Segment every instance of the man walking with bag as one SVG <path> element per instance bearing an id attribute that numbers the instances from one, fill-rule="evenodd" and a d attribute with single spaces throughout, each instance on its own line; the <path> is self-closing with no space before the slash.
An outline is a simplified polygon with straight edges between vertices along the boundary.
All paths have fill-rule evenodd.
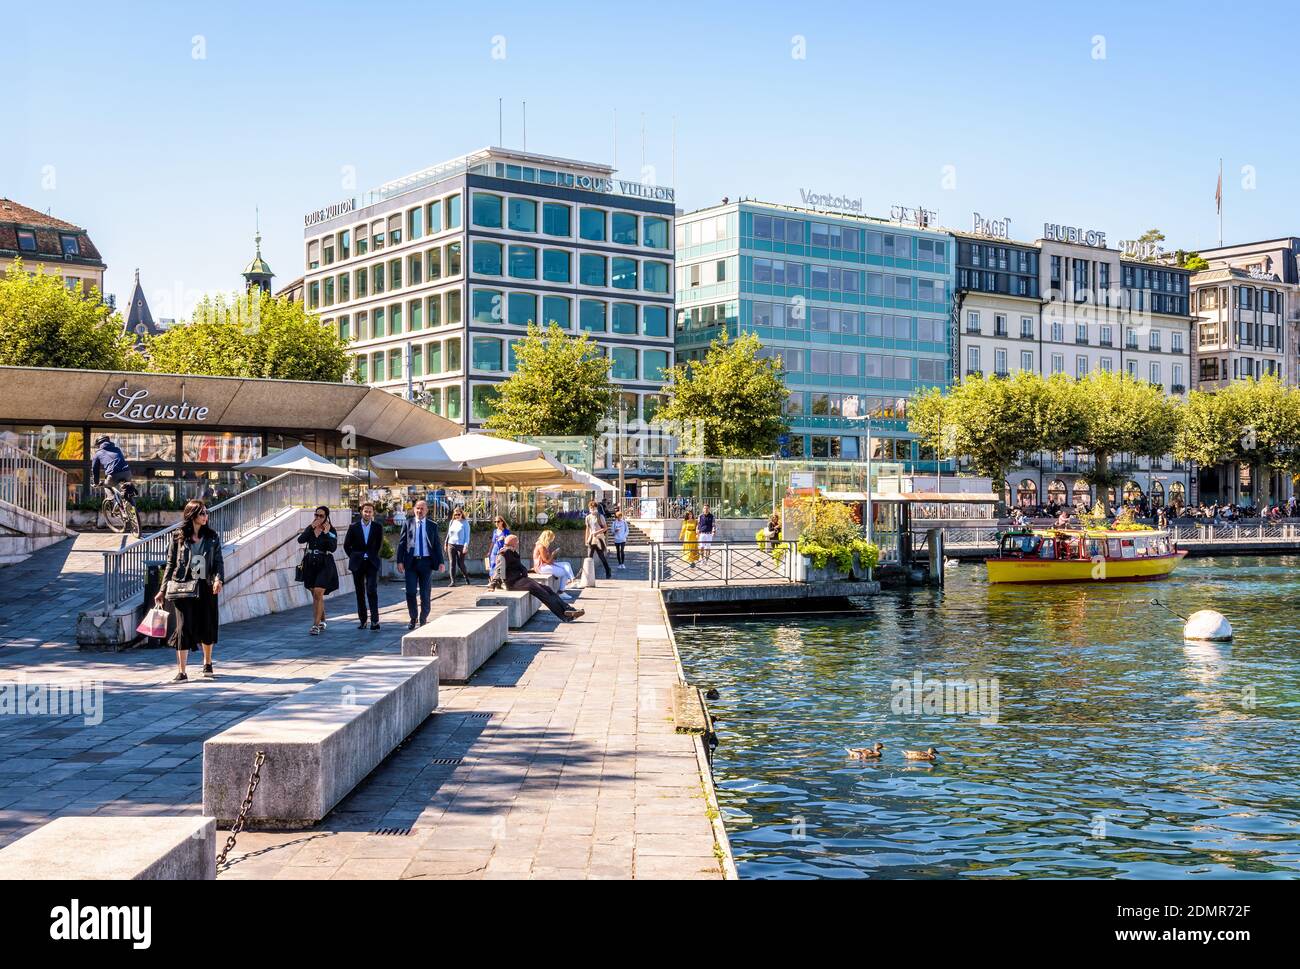
<path id="1" fill-rule="evenodd" d="M 372 502 L 367 501 L 361 505 L 360 520 L 349 525 L 344 542 L 344 550 L 348 558 L 348 568 L 352 575 L 356 594 L 359 629 L 369 628 L 374 631 L 380 629 L 377 587 L 380 570 L 380 552 L 383 541 L 382 527 L 374 521 L 375 508 Z"/>
<path id="2" fill-rule="evenodd" d="M 408 629 L 412 630 L 427 622 L 431 606 L 431 586 L 433 573 L 445 569 L 437 525 L 429 518 L 427 500 L 421 499 L 415 503 L 414 514 L 403 525 L 396 556 L 398 572 L 405 575 L 406 599 L 410 618 Z"/>

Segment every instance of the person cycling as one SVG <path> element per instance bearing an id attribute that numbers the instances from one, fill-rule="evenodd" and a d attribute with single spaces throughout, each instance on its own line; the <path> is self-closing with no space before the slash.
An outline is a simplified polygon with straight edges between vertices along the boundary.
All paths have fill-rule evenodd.
<path id="1" fill-rule="evenodd" d="M 100 477 L 102 471 L 104 485 L 119 494 L 122 499 L 134 506 L 133 497 L 133 488 L 125 487 L 132 482 L 132 470 L 122 451 L 106 436 L 101 436 L 95 441 L 96 451 L 92 458 L 92 479 L 95 485 L 101 484 Z"/>

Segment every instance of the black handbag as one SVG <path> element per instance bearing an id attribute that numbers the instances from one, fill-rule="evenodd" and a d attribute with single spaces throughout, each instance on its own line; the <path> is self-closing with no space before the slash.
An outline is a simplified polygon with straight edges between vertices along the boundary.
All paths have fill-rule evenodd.
<path id="1" fill-rule="evenodd" d="M 199 594 L 199 579 L 192 577 L 192 571 L 193 553 L 191 549 L 186 549 L 187 555 L 185 569 L 186 579 L 169 579 L 165 587 L 165 600 L 172 601 L 197 598 Z"/>

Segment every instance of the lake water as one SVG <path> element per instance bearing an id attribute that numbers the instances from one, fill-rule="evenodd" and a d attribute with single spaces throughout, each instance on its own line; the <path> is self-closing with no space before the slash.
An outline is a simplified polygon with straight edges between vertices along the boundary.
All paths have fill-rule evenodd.
<path id="1" fill-rule="evenodd" d="M 951 568 L 947 588 L 885 591 L 856 618 L 773 617 L 675 628 L 688 680 L 721 691 L 710 707 L 720 720 L 714 770 L 723 814 L 742 877 L 1001 878 L 1300 877 L 1300 557 L 1187 559 L 1168 581 L 1106 585 L 988 586 L 982 564 Z M 1227 615 L 1237 635 L 1232 645 L 1185 645 L 1179 620 L 1149 602 L 1154 596 L 1182 615 L 1207 607 Z M 880 762 L 851 761 L 844 750 L 875 742 L 887 746 Z M 939 748 L 936 763 L 907 763 L 903 749 Z M 973 680 L 974 692 L 935 691 L 933 680 Z"/>

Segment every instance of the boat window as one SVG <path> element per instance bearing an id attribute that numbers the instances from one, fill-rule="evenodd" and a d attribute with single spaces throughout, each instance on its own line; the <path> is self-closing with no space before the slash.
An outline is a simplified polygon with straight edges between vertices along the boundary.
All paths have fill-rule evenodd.
<path id="1" fill-rule="evenodd" d="M 1121 542 L 1121 557 L 1125 559 L 1132 559 L 1136 557 L 1136 553 L 1133 539 L 1123 539 Z"/>
<path id="2" fill-rule="evenodd" d="M 1045 559 L 1052 559 L 1056 558 L 1055 551 L 1055 541 L 1048 540 L 1042 542 L 1039 554 L 1040 558 Z"/>
<path id="3" fill-rule="evenodd" d="M 1120 544 L 1120 540 L 1116 538 L 1111 538 L 1107 540 L 1107 555 L 1111 558 L 1119 558 L 1121 554 Z"/>
<path id="4" fill-rule="evenodd" d="M 1102 556 L 1102 549 L 1103 547 L 1101 539 L 1088 539 L 1088 554 L 1089 558 L 1097 558 Z"/>

